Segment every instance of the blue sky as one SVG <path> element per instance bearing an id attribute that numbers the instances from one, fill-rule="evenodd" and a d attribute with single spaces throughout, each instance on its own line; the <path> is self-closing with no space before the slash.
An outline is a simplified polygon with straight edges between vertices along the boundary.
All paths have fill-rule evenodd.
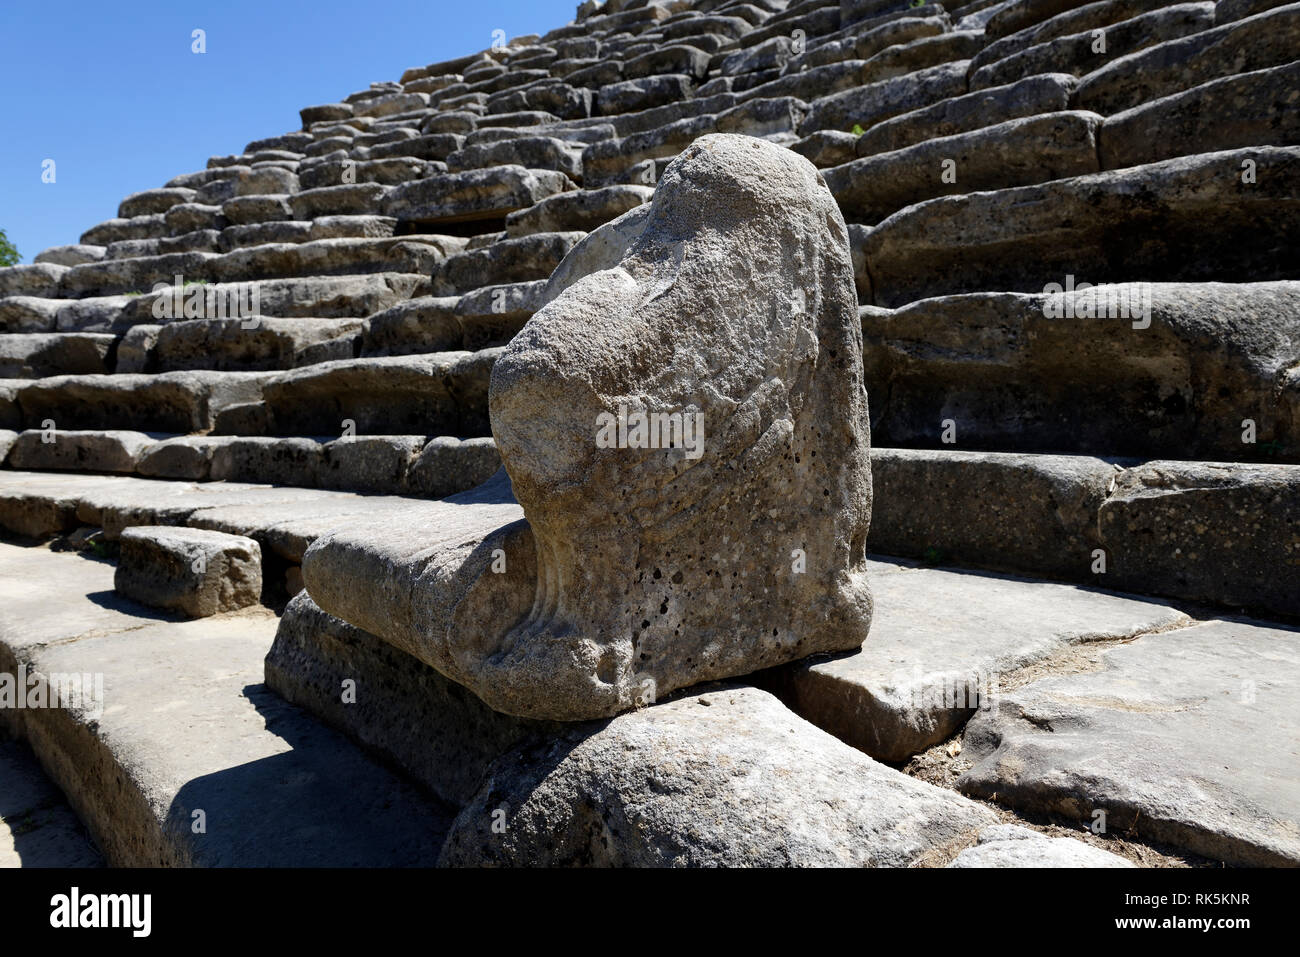
<path id="1" fill-rule="evenodd" d="M 4 92 L 0 146 L 0 224 L 27 262 L 45 247 L 76 242 L 86 228 L 116 215 L 118 201 L 131 192 L 161 186 L 175 175 L 204 168 L 208 157 L 240 152 L 248 141 L 300 128 L 299 108 L 337 100 L 376 81 L 397 80 L 404 69 L 471 53 L 491 46 L 493 29 L 504 30 L 507 37 L 544 32 L 573 20 L 578 0 L 423 0 L 120 0 L 0 0 L 0 87 Z M 207 53 L 191 53 L 193 29 L 205 30 Z M 54 159 L 55 183 L 42 183 L 42 163 Z"/>

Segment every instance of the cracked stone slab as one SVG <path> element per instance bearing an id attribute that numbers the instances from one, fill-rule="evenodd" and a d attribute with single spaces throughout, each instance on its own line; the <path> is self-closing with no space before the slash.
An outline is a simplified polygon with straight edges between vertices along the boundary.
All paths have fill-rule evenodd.
<path id="1" fill-rule="evenodd" d="M 1077 586 L 981 573 L 882 565 L 872 562 L 876 606 L 871 635 L 860 650 L 829 660 L 819 657 L 793 665 L 775 678 L 788 704 L 802 717 L 880 760 L 900 762 L 947 738 L 980 709 L 988 710 L 1000 697 L 999 680 L 1010 672 L 1043 661 L 1069 645 L 1131 636 L 1190 623 L 1191 619 L 1167 604 Z"/>
<path id="2" fill-rule="evenodd" d="M 1025 811 L 1056 814 L 1090 822 L 1103 810 L 1107 829 L 1165 843 L 1233 865 L 1272 866 L 1300 864 L 1300 666 L 1300 631 L 1242 619 L 1211 621 L 1188 628 L 1146 636 L 1103 652 L 1098 671 L 1044 678 L 1002 697 L 995 708 L 975 716 L 964 734 L 964 755 L 976 763 L 956 781 L 959 790 Z"/>

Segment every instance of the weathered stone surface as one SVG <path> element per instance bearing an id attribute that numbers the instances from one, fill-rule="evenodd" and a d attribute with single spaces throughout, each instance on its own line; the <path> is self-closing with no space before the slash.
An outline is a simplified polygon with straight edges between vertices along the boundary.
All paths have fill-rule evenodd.
<path id="1" fill-rule="evenodd" d="M 1130 868 L 1136 866 L 1119 856 L 1071 838 L 1053 838 L 1017 825 L 997 825 L 981 831 L 976 846 L 963 850 L 948 866 L 954 868 L 1031 867 L 1094 868 Z"/>
<path id="2" fill-rule="evenodd" d="M 10 334 L 0 337 L 0 378 L 34 378 L 62 374 L 90 374 L 112 372 L 114 350 L 117 340 L 115 336 L 95 333 L 37 333 L 16 335 Z"/>
<path id="3" fill-rule="evenodd" d="M 1027 455 L 1014 453 L 885 448 L 878 446 L 872 452 L 873 497 L 881 506 L 875 509 L 867 548 L 872 552 L 950 564 L 962 564 L 1078 580 L 1088 579 L 1094 560 L 1092 552 L 1101 545 L 1096 521 L 1099 509 L 1119 471 L 1118 466 L 1090 456 Z M 1006 534 L 1014 526 L 1016 535 Z"/>
<path id="4" fill-rule="evenodd" d="M 1293 370 L 1300 359 L 1300 283 L 1160 283 L 1101 286 L 1047 294 L 978 293 L 921 300 L 895 311 L 862 309 L 866 380 L 880 384 L 874 408 L 874 430 L 881 444 L 938 446 L 947 420 L 956 428 L 950 444 L 960 448 L 1233 459 L 1252 458 L 1268 452 L 1242 441 L 1243 418 L 1255 420 L 1255 438 L 1283 462 L 1300 459 L 1300 395 Z"/>
<path id="5" fill-rule="evenodd" d="M 601 86 L 597 92 L 595 112 L 601 115 L 616 115 L 654 108 L 689 98 L 693 91 L 693 77 L 682 74 L 665 74 L 630 79 Z"/>
<path id="6" fill-rule="evenodd" d="M 1154 634 L 1103 651 L 1092 671 L 1045 678 L 1003 696 L 995 708 L 974 718 L 964 734 L 964 755 L 976 763 L 958 779 L 958 788 L 976 796 L 996 795 L 1009 806 L 1092 822 L 1095 810 L 1104 810 L 1107 832 L 1132 833 L 1231 864 L 1250 866 L 1294 865 L 1300 858 L 1300 841 L 1293 825 L 1300 815 L 1294 749 L 1300 730 L 1300 633 L 1244 620 L 1211 621 L 1164 634 Z"/>
<path id="7" fill-rule="evenodd" d="M 224 436 L 211 444 L 209 478 L 219 481 L 264 482 L 313 488 L 318 485 L 324 461 L 324 446 L 319 440 L 304 437 Z"/>
<path id="8" fill-rule="evenodd" d="M 118 217 L 126 219 L 138 216 L 164 213 L 174 205 L 194 201 L 195 191 L 184 187 L 176 187 L 145 190 L 129 195 L 119 203 Z"/>
<path id="9" fill-rule="evenodd" d="M 869 641 L 859 650 L 826 661 L 820 656 L 790 666 L 773 679 L 788 705 L 802 717 L 880 761 L 901 762 L 952 735 L 973 713 L 993 707 L 1000 697 L 1002 676 L 1052 657 L 1072 645 L 1109 639 L 1128 639 L 1137 635 L 1190 623 L 1190 618 L 1169 606 L 1075 586 L 984 574 L 918 568 L 873 574 L 876 609 Z"/>
<path id="10" fill-rule="evenodd" d="M 841 219 L 810 164 L 760 140 L 725 136 L 704 138 L 671 165 L 651 208 L 644 231 L 617 270 L 589 276 L 537 313 L 498 362 L 493 378 L 493 431 L 539 541 L 545 583 L 557 574 L 567 582 L 558 592 L 549 583 L 537 617 L 516 625 L 507 657 L 461 658 L 439 640 L 421 653 L 425 661 L 452 672 L 501 710 L 538 717 L 591 718 L 627 708 L 647 678 L 659 692 L 781 661 L 817 649 L 853 647 L 865 633 L 871 608 L 859 557 L 869 512 L 865 403 L 855 354 L 859 344 L 846 236 Z M 755 295 L 793 297 L 801 289 L 809 312 L 795 311 L 800 355 L 811 358 L 814 341 L 837 357 L 813 370 L 764 371 L 773 360 L 761 353 L 729 368 L 722 405 L 697 398 L 690 348 L 678 345 L 681 383 L 659 371 L 654 389 L 630 358 L 659 340 L 660 333 L 630 340 L 626 332 L 611 326 L 602 340 L 593 336 L 592 309 L 608 316 L 618 302 L 642 323 L 697 340 L 696 349 L 744 335 L 729 324 L 791 322 L 783 313 L 751 319 L 731 305 L 709 325 L 702 303 L 741 303 Z M 698 454 L 704 470 L 692 476 L 680 436 L 675 450 L 596 450 L 597 415 L 630 401 L 650 410 L 670 409 L 722 420 Z M 600 489 L 620 489 L 653 461 L 679 490 L 670 501 L 646 498 L 643 514 L 628 515 L 598 541 L 601 558 L 571 569 L 565 544 L 609 523 L 609 510 L 590 497 Z M 810 575 L 790 575 L 786 547 L 774 548 L 770 563 L 757 560 L 738 544 L 754 536 L 821 554 Z M 741 454 L 755 476 L 729 500 L 719 500 L 712 480 L 696 479 Z M 808 462 L 797 484 L 776 493 L 787 505 L 763 504 L 770 490 L 757 474 L 788 458 Z M 735 522 L 737 545 L 718 549 L 700 566 L 687 528 L 708 526 L 711 540 L 731 540 L 721 529 Z M 798 382 L 807 373 L 813 381 L 787 398 L 742 399 L 763 377 Z M 729 596 L 732 579 L 744 571 L 746 594 L 766 596 L 740 620 Z M 743 248 L 744 275 L 724 291 L 717 287 L 720 265 Z M 673 278 L 651 311 L 638 306 L 638 289 L 659 287 Z M 666 274 L 661 250 L 670 236 L 686 245 Z M 799 410 L 764 426 L 765 412 L 788 403 Z M 764 630 L 762 642 L 725 640 L 728 632 Z M 798 487 L 823 490 L 811 513 Z M 642 568 L 632 585 L 641 601 L 626 598 L 631 566 Z M 729 410 L 755 402 L 755 423 Z M 724 230 L 713 226 L 705 211 L 726 211 Z M 807 275 L 790 272 L 799 248 Z M 821 418 L 835 408 L 833 432 Z M 689 329 L 675 327 L 688 314 Z"/>
<path id="11" fill-rule="evenodd" d="M 1160 43 L 1180 38 L 1211 28 L 1214 24 L 1214 2 L 1173 4 L 1103 27 L 1104 50 L 1100 49 L 1098 33 L 1093 29 L 1054 38 L 1019 51 L 974 70 L 970 77 L 970 88 L 974 90 L 1010 83 L 1031 75 L 1050 71 L 1070 73 L 1078 77 L 1088 74 L 1121 57 Z"/>
<path id="12" fill-rule="evenodd" d="M 586 235 L 581 232 L 547 232 L 501 240 L 483 248 L 465 251 L 448 257 L 435 265 L 432 274 L 434 295 L 449 296 L 465 293 L 489 283 L 523 282 L 548 278 L 565 256 Z"/>
<path id="13" fill-rule="evenodd" d="M 501 463 L 494 441 L 488 437 L 462 439 L 446 436 L 432 438 L 409 466 L 406 476 L 406 491 L 410 494 L 439 498 L 458 493 L 485 483 L 500 469 Z"/>
<path id="14" fill-rule="evenodd" d="M 869 234 L 867 252 L 877 305 L 895 306 L 925 297 L 988 289 L 1040 292 L 1049 282 L 1064 283 L 1067 273 L 1092 284 L 1140 279 L 1151 281 L 1249 281 L 1289 278 L 1294 272 L 1290 251 L 1300 242 L 1300 147 L 1261 147 L 1202 155 L 1005 190 L 933 199 L 895 213 Z M 1243 165 L 1249 159 L 1258 172 L 1251 183 L 1242 182 Z"/>
<path id="15" fill-rule="evenodd" d="M 197 369 L 224 370 L 279 370 L 339 359 L 353 358 L 358 354 L 366 323 L 359 319 L 324 319 L 257 317 L 253 320 L 231 319 L 204 319 L 166 323 L 158 331 L 152 353 L 155 371 Z"/>
<path id="16" fill-rule="evenodd" d="M 86 267 L 69 267 L 46 262 L 0 267 L 0 297 L 22 296 L 44 298 L 55 298 L 61 295 L 60 291 L 63 278 L 75 268 Z"/>
<path id="17" fill-rule="evenodd" d="M 899 209 L 941 195 L 1021 186 L 1098 171 L 1097 132 L 1103 117 L 1080 110 L 1015 119 L 966 133 L 932 139 L 901 150 L 868 156 L 825 171 L 826 182 L 846 217 L 861 223 L 877 223 Z"/>
<path id="18" fill-rule="evenodd" d="M 480 790 L 455 820 L 439 860 L 445 866 L 910 866 L 967 839 L 973 829 L 994 823 L 991 811 L 877 763 L 790 714 L 775 698 L 757 689 L 726 685 L 697 691 L 594 727 L 578 726 L 554 741 L 511 752 L 492 765 Z M 505 832 L 493 834 L 492 811 L 505 809 Z"/>
<path id="19" fill-rule="evenodd" d="M 138 527 L 125 529 L 119 539 L 121 550 L 113 586 L 118 593 L 151 606 L 180 611 L 192 617 L 204 617 L 237 610 L 258 602 L 262 586 L 261 549 L 253 539 L 193 528 Z"/>
<path id="20" fill-rule="evenodd" d="M 525 136 L 492 142 L 477 143 L 452 153 L 447 158 L 447 168 L 453 172 L 510 165 L 533 169 L 555 170 L 580 183 L 582 177 L 581 147 L 551 136 Z"/>
<path id="21" fill-rule="evenodd" d="M 187 622 L 157 622 L 157 616 L 112 594 L 113 566 L 70 554 L 4 546 L 3 582 L 23 584 L 6 594 L 0 634 L 0 669 L 13 673 L 18 655 L 39 673 L 103 674 L 102 708 L 49 708 L 24 712 L 24 733 L 113 866 L 389 866 L 433 864 L 449 818 L 446 809 L 361 754 L 358 749 L 264 688 L 261 662 L 277 624 L 273 614 L 251 610 L 238 615 Z M 192 811 L 203 808 L 209 823 L 206 833 L 194 834 Z M 194 746 L 194 728 L 203 728 L 202 747 Z M 55 642 L 50 635 L 79 640 Z"/>
<path id="22" fill-rule="evenodd" d="M 44 420 L 52 419 L 58 429 L 110 429 L 128 426 L 141 430 L 180 433 L 210 429 L 218 411 L 226 406 L 258 399 L 264 375 L 255 373 L 226 373 L 206 371 L 190 371 L 155 375 L 109 375 L 55 376 L 23 385 L 19 399 L 23 418 L 29 428 L 48 428 Z"/>
<path id="23" fill-rule="evenodd" d="M 1099 149 L 1103 168 L 1122 168 L 1202 151 L 1208 143 L 1221 150 L 1248 146 L 1300 144 L 1300 62 L 1223 78 L 1108 116 L 1100 130 Z"/>
<path id="24" fill-rule="evenodd" d="M 512 213 L 506 219 L 506 230 L 509 237 L 515 238 L 536 233 L 575 231 L 591 231 L 646 202 L 653 196 L 654 187 L 633 185 L 615 185 L 593 190 L 582 190 L 559 194 L 544 199 L 532 207 Z"/>
<path id="25" fill-rule="evenodd" d="M 1282 615 L 1300 616 L 1300 542 L 1295 533 L 1300 524 L 1300 466 L 1157 461 L 1121 472 L 1114 491 L 1101 506 L 1098 526 L 1110 559 L 1107 581 L 1118 587 Z"/>
<path id="26" fill-rule="evenodd" d="M 488 433 L 487 394 L 491 366 L 500 349 L 488 349 L 473 353 L 451 352 L 412 356 L 377 357 L 325 362 L 282 373 L 266 383 L 263 393 L 264 408 L 270 413 L 272 435 L 339 435 L 346 428 L 345 420 L 353 421 L 357 434 L 437 434 L 480 435 Z"/>
<path id="27" fill-rule="evenodd" d="M 51 247 L 36 255 L 33 259 L 33 263 L 46 263 L 71 267 L 82 263 L 98 261 L 105 256 L 105 247 L 99 245 L 77 244 Z"/>
<path id="28" fill-rule="evenodd" d="M 502 166 L 421 180 L 395 187 L 382 206 L 382 213 L 402 221 L 427 222 L 450 222 L 499 218 L 518 209 L 531 206 L 548 196 L 574 187 L 563 173 L 549 170 L 529 170 L 519 166 Z"/>
<path id="29" fill-rule="evenodd" d="M 1083 78 L 1076 92 L 1075 106 L 1108 115 L 1132 108 L 1142 103 L 1173 94 L 1226 75 L 1277 66 L 1295 60 L 1297 40 L 1300 35 L 1300 4 L 1293 3 L 1257 15 L 1224 24 L 1187 37 L 1162 43 L 1118 59 Z"/>
<path id="30" fill-rule="evenodd" d="M 7 467 L 38 470 L 47 469 L 131 473 L 143 452 L 155 441 L 149 436 L 139 432 L 111 431 L 99 432 L 83 431 L 29 430 L 18 435 L 6 460 Z"/>
<path id="31" fill-rule="evenodd" d="M 56 327 L 58 313 L 65 304 L 64 300 L 24 295 L 15 295 L 0 298 L 0 332 L 7 334 L 32 334 L 53 332 Z"/>
<path id="32" fill-rule="evenodd" d="M 966 60 L 943 64 L 902 76 L 885 79 L 859 87 L 855 87 L 812 102 L 810 114 L 798 128 L 802 137 L 823 129 L 849 130 L 856 124 L 867 130 L 874 124 L 906 112 L 931 105 L 939 101 L 966 93 Z"/>
<path id="33" fill-rule="evenodd" d="M 372 214 L 381 212 L 389 192 L 395 188 L 376 183 L 355 183 L 357 184 L 328 186 L 301 191 L 289 198 L 294 218 L 302 220 L 313 219 L 323 215 L 345 215 Z"/>

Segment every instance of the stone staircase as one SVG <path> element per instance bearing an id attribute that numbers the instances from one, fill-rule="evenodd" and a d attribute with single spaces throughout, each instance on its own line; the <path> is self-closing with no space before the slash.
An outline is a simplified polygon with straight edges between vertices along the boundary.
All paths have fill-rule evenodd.
<path id="1" fill-rule="evenodd" d="M 347 520 L 417 529 L 427 502 L 480 486 L 499 468 L 486 402 L 492 364 L 529 317 L 580 276 L 616 262 L 667 164 L 702 134 L 744 133 L 790 148 L 819 167 L 849 226 L 873 433 L 870 552 L 998 575 L 906 568 L 881 580 L 933 578 L 937 592 L 1010 609 L 1020 602 L 1005 573 L 1054 581 L 1063 602 L 1082 585 L 1181 603 L 1125 598 L 1144 611 L 1107 619 L 1100 596 L 1013 646 L 953 666 L 1011 674 L 1091 636 L 1114 642 L 1161 630 L 1249 613 L 1284 625 L 1249 624 L 1292 650 L 1300 602 L 1300 5 L 1257 0 L 1175 3 L 1164 0 L 1008 0 L 952 6 L 892 0 L 585 2 L 573 24 L 455 60 L 416 68 L 334 103 L 303 108 L 300 126 L 123 200 L 116 217 L 0 276 L 0 528 L 36 540 L 99 527 L 108 543 L 130 524 L 186 524 L 255 538 L 268 565 L 266 600 L 278 607 L 301 588 L 303 555 L 312 542 Z M 929 729 L 877 747 L 864 739 L 860 715 L 890 711 L 862 697 L 864 682 L 818 673 L 774 675 L 768 686 L 809 721 L 880 759 L 903 763 L 950 737 L 975 710 L 896 722 Z M 1172 825 L 1146 835 L 1185 851 L 1235 861 L 1300 860 L 1295 846 L 1253 856 L 1218 831 L 1213 841 Z M 978 638 L 989 626 L 938 618 L 926 633 Z M 1008 797 L 1003 805 L 1062 810 L 1053 797 Z M 969 793 L 1000 791 L 985 765 Z M 145 860 L 186 859 L 154 841 Z"/>

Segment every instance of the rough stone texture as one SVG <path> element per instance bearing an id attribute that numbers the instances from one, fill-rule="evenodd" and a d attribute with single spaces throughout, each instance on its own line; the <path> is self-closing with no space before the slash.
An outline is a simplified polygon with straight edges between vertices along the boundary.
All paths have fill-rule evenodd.
<path id="1" fill-rule="evenodd" d="M 740 673 L 814 651 L 855 647 L 870 624 L 870 600 L 860 562 L 869 514 L 868 442 L 846 234 L 832 200 L 809 163 L 754 139 L 705 137 L 668 168 L 640 237 L 616 270 L 588 276 L 537 313 L 493 367 L 493 433 L 538 541 L 539 589 L 535 613 L 472 653 L 439 640 L 420 655 L 510 714 L 571 719 L 611 714 L 630 706 L 646 680 L 661 694 L 698 681 Z M 698 413 L 711 426 L 697 462 L 677 449 L 597 449 L 597 417 L 630 402 L 647 411 Z M 741 338 L 765 343 L 743 358 L 728 350 L 726 379 L 699 379 L 698 362 L 715 344 Z M 745 463 L 746 482 L 719 486 L 716 476 L 732 460 Z M 646 490 L 613 522 L 610 503 L 639 484 Z M 808 575 L 792 573 L 790 550 L 803 547 L 811 557 Z M 677 343 L 668 369 L 656 344 L 665 335 Z M 756 560 L 746 541 L 772 542 L 770 558 Z M 730 283 L 719 277 L 724 261 L 744 267 Z M 595 316 L 628 316 L 595 334 Z M 702 561 L 695 529 L 716 545 Z M 735 605 L 734 589 L 748 597 L 742 613 Z M 572 550 L 576 541 L 587 541 L 581 563 Z"/>
<path id="2" fill-rule="evenodd" d="M 1011 672 L 1048 658 L 1071 645 L 1109 639 L 1121 639 L 1190 622 L 1186 615 L 1164 604 L 1061 584 L 935 569 L 911 569 L 873 575 L 876 612 L 869 641 L 860 650 L 829 660 L 813 659 L 790 666 L 774 679 L 788 705 L 802 717 L 881 761 L 901 762 L 952 735 L 971 715 L 994 706 L 1001 696 L 1000 680 Z"/>
<path id="3" fill-rule="evenodd" d="M 1243 866 L 1295 865 L 1300 859 L 1300 840 L 1294 825 L 1300 814 L 1294 750 L 1300 730 L 1300 632 L 1229 619 L 1150 636 L 1104 651 L 1098 670 L 1043 679 L 1002 697 L 995 709 L 977 716 L 965 730 L 963 755 L 976 762 L 958 781 L 959 789 L 979 797 L 993 794 L 1010 806 L 1092 822 L 1095 809 L 1105 810 L 1107 832 L 1132 834 L 1182 847 L 1212 859 Z"/>
<path id="4" fill-rule="evenodd" d="M 251 539 L 206 530 L 140 527 L 126 529 L 120 536 L 121 552 L 113 586 L 120 594 L 154 607 L 178 610 L 192 617 L 204 617 L 240 609 L 259 601 L 262 585 L 261 552 L 259 544 Z"/>
<path id="5" fill-rule="evenodd" d="M 1127 470 L 1118 477 L 1115 490 L 1100 507 L 1100 534 L 1111 560 L 1107 580 L 1115 586 L 1199 601 L 1208 601 L 1265 613 L 1300 616 L 1300 490 L 1300 466 L 1157 461 Z"/>
<path id="6" fill-rule="evenodd" d="M 518 209 L 531 206 L 547 196 L 573 188 L 573 184 L 560 172 L 548 170 L 529 170 L 519 166 L 508 165 L 419 180 L 396 187 L 383 201 L 382 213 L 402 221 L 448 223 L 470 220 L 499 218 Z"/>
<path id="7" fill-rule="evenodd" d="M 1208 142 L 1220 150 L 1247 146 L 1300 144 L 1300 61 L 1283 66 L 1223 78 L 1140 105 L 1107 118 L 1100 132 L 1099 145 L 1102 167 L 1110 169 L 1160 161 L 1175 156 L 1200 152 Z M 1151 136 L 1151 130 L 1159 130 L 1161 135 Z"/>
<path id="8" fill-rule="evenodd" d="M 972 830 L 993 823 L 993 814 L 978 805 L 877 763 L 790 714 L 775 698 L 757 689 L 727 685 L 691 692 L 676 700 L 625 715 L 594 728 L 581 725 L 549 743 L 508 753 L 492 766 L 480 790 L 454 821 L 439 862 L 451 866 L 907 866 L 968 838 Z M 505 832 L 493 833 L 493 811 L 504 810 Z"/>
<path id="9" fill-rule="evenodd" d="M 989 289 L 1041 292 L 1048 282 L 1064 283 L 1067 273 L 1092 284 L 1140 278 L 1149 281 L 1249 281 L 1289 278 L 1295 273 L 1291 251 L 1300 240 L 1300 147 L 1263 147 L 1171 159 L 1159 163 L 1005 190 L 933 199 L 894 214 L 872 231 L 866 245 L 877 305 L 894 306 L 925 297 Z M 1253 183 L 1242 182 L 1243 162 L 1250 160 L 1258 173 Z"/>
<path id="10" fill-rule="evenodd" d="M 843 91 L 813 102 L 811 112 L 799 127 L 801 137 L 823 129 L 849 130 L 856 124 L 868 129 L 874 124 L 906 112 L 931 105 L 939 101 L 966 93 L 966 71 L 968 60 L 943 64 L 903 76 L 889 78 Z"/>
<path id="11" fill-rule="evenodd" d="M 38 333 L 27 335 L 0 335 L 0 378 L 34 378 L 62 374 L 98 374 L 112 371 L 116 338 L 110 335 L 93 333 Z"/>
<path id="12" fill-rule="evenodd" d="M 1125 284 L 1046 294 L 982 293 L 924 299 L 892 312 L 863 308 L 865 377 L 873 384 L 873 429 L 881 445 L 940 445 L 945 420 L 954 422 L 953 447 L 1233 460 L 1270 454 L 1278 462 L 1300 458 L 1300 398 L 1295 371 L 1300 358 L 1300 282 L 1235 284 L 1222 283 Z M 1257 445 L 1242 444 L 1243 418 L 1255 420 Z"/>
<path id="13" fill-rule="evenodd" d="M 356 747 L 268 691 L 262 683 L 262 660 L 275 632 L 275 616 L 258 611 L 188 622 L 158 622 L 157 615 L 112 594 L 113 566 L 70 554 L 0 545 L 0 580 L 6 588 L 0 622 L 0 671 L 13 673 L 21 659 L 32 672 L 104 675 L 102 714 L 86 708 L 51 708 L 21 711 L 21 732 L 94 837 L 110 866 L 428 866 L 434 863 L 450 818 L 446 809 L 362 755 Z M 207 833 L 193 833 L 193 810 L 206 812 Z M 2 708 L 0 722 L 20 713 Z"/>
<path id="14" fill-rule="evenodd" d="M 1131 868 L 1136 866 L 1119 856 L 1070 838 L 1050 838 L 1040 833 L 1015 825 L 998 825 L 981 831 L 976 846 L 963 850 L 948 866 L 954 868 L 1030 867 L 1091 868 Z"/>
<path id="15" fill-rule="evenodd" d="M 1115 465 L 1089 456 L 1030 455 L 1013 453 L 882 448 L 877 445 L 872 452 L 873 495 L 876 504 L 867 543 L 870 551 L 946 564 L 965 564 L 1075 580 L 1091 580 L 1093 550 L 1101 546 L 1097 514 L 1120 469 Z"/>
<path id="16" fill-rule="evenodd" d="M 1027 185 L 1098 171 L 1096 137 L 1102 118 L 1092 113 L 1073 111 L 1016 119 L 963 134 L 935 138 L 895 152 L 875 154 L 825 171 L 826 181 L 845 215 L 855 222 L 876 223 L 902 208 L 940 195 Z"/>
<path id="17" fill-rule="evenodd" d="M 1083 78 L 1076 92 L 1076 107 L 1110 115 L 1226 75 L 1277 66 L 1295 59 L 1297 40 L 1300 35 L 1300 4 L 1293 3 L 1253 16 L 1232 22 L 1189 36 L 1159 44 L 1118 59 Z"/>
<path id="18" fill-rule="evenodd" d="M 563 193 L 544 199 L 530 208 L 512 213 L 506 219 L 507 235 L 512 238 L 538 233 L 593 230 L 650 200 L 654 192 L 653 186 L 615 185 L 597 189 Z"/>
<path id="19" fill-rule="evenodd" d="M 91 471 L 98 472 L 132 472 L 143 453 L 153 443 L 153 439 L 144 433 L 124 431 L 93 432 L 87 431 L 29 430 L 18 435 L 5 462 L 11 468 Z"/>

